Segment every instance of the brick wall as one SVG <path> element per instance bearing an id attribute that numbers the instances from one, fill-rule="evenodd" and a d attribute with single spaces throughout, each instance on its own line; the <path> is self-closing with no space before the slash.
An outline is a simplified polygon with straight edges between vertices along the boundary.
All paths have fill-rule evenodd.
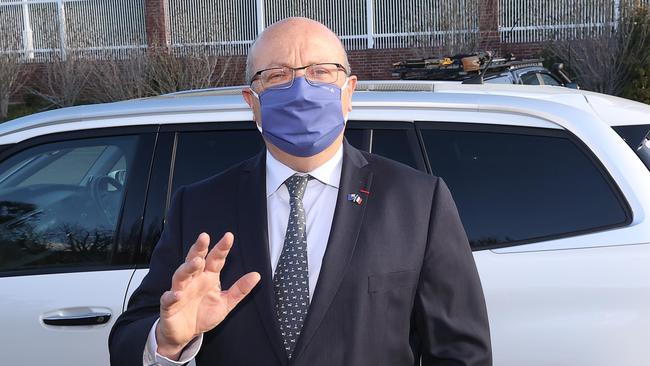
<path id="1" fill-rule="evenodd" d="M 145 22 L 147 42 L 150 46 L 158 47 L 162 46 L 166 46 L 170 44 L 169 19 L 169 7 L 168 0 L 145 0 Z"/>
<path id="2" fill-rule="evenodd" d="M 498 31 L 499 19 L 499 0 L 479 0 L 479 33 L 478 48 L 482 50 L 491 50 L 499 53 L 500 45 L 500 36 Z"/>

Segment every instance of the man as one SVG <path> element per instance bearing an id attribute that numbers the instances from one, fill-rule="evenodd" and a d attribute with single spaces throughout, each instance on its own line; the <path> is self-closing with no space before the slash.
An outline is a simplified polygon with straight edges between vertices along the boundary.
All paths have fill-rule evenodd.
<path id="1" fill-rule="evenodd" d="M 248 55 L 247 72 L 250 88 L 242 91 L 266 143 L 267 151 L 214 177 L 178 190 L 173 201 L 165 229 L 152 257 L 150 271 L 130 300 L 129 308 L 116 322 L 109 341 L 112 365 L 181 364 L 195 357 L 198 365 L 416 365 L 491 365 L 488 323 L 481 286 L 466 237 L 449 192 L 443 181 L 392 161 L 358 151 L 344 141 L 343 132 L 356 82 L 350 71 L 344 49 L 335 34 L 318 22 L 303 18 L 290 18 L 272 25 L 261 34 Z M 210 250 L 210 237 L 223 236 Z"/>

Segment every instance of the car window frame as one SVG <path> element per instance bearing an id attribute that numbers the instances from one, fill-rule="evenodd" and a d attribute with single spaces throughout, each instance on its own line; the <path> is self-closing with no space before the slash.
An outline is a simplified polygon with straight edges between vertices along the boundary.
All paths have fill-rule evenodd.
<path id="1" fill-rule="evenodd" d="M 0 151 L 0 163 L 15 155 L 32 148 L 47 144 L 87 139 L 138 135 L 141 139 L 136 149 L 134 160 L 139 162 L 140 168 L 145 167 L 147 169 L 134 169 L 135 173 L 142 175 L 131 178 L 136 182 L 129 184 L 125 190 L 119 217 L 115 230 L 115 234 L 110 256 L 114 255 L 119 245 L 130 248 L 132 260 L 135 256 L 142 227 L 142 216 L 144 211 L 145 193 L 149 185 L 149 175 L 158 127 L 154 125 L 139 126 L 113 127 L 60 132 L 44 135 L 40 135 L 11 145 L 7 148 Z M 89 272 L 128 269 L 134 269 L 134 260 L 121 261 L 115 264 L 112 259 L 110 264 L 86 266 L 82 265 L 61 266 L 38 269 L 15 270 L 9 271 L 0 270 L 0 278 L 50 274 Z M 149 161 L 145 161 L 148 155 Z"/>
<path id="2" fill-rule="evenodd" d="M 420 121 L 415 121 L 415 125 L 429 170 L 435 175 L 430 163 L 421 130 L 459 131 L 464 132 L 480 132 L 534 136 L 558 137 L 567 139 L 575 145 L 587 158 L 602 176 L 624 212 L 625 220 L 621 223 L 608 225 L 582 230 L 578 230 L 560 234 L 548 235 L 532 238 L 472 248 L 472 251 L 477 251 L 516 247 L 518 246 L 590 234 L 628 226 L 633 222 L 634 216 L 631 206 L 616 181 L 593 151 L 578 137 L 569 130 L 561 129 L 553 129 L 537 127 L 504 125 L 466 122 Z"/>

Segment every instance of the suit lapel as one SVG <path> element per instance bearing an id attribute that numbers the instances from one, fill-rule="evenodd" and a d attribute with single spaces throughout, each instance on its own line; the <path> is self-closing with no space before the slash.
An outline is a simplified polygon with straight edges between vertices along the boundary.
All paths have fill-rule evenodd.
<path id="1" fill-rule="evenodd" d="M 332 225 L 318 281 L 305 323 L 291 360 L 296 361 L 306 347 L 317 330 L 333 299 L 340 285 L 354 251 L 369 196 L 363 190 L 369 191 L 373 173 L 366 167 L 368 163 L 360 152 L 344 141 L 344 151 L 341 178 Z M 358 193 L 364 201 L 359 204 L 347 199 L 349 193 Z"/>
<path id="2" fill-rule="evenodd" d="M 261 274 L 261 280 L 254 290 L 254 298 L 261 319 L 272 347 L 281 365 L 286 365 L 288 361 L 283 345 L 275 311 L 275 307 L 268 241 L 268 229 L 266 197 L 265 149 L 255 158 L 250 160 L 244 168 L 244 174 L 242 174 L 238 198 L 241 202 L 238 206 L 238 240 L 236 236 L 234 246 L 240 250 L 242 260 L 247 272 L 256 271 Z"/>

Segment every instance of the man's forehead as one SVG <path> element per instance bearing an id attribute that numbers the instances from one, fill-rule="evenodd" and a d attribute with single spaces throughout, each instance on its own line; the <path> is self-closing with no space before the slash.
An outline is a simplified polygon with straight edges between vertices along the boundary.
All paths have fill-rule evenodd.
<path id="1" fill-rule="evenodd" d="M 332 42 L 327 39 L 295 39 L 303 37 L 288 37 L 284 39 L 275 38 L 261 44 L 257 45 L 255 52 L 255 65 L 259 68 L 282 66 L 296 67 L 319 63 L 335 62 L 336 63 L 344 63 L 344 55 L 340 47 L 340 43 Z"/>
<path id="2" fill-rule="evenodd" d="M 278 66 L 288 66 L 295 67 L 318 63 L 328 62 L 345 63 L 345 53 L 338 38 L 331 30 L 321 23 L 305 18 L 287 18 L 268 27 L 260 36 L 251 49 L 253 63 L 256 70 Z"/>

